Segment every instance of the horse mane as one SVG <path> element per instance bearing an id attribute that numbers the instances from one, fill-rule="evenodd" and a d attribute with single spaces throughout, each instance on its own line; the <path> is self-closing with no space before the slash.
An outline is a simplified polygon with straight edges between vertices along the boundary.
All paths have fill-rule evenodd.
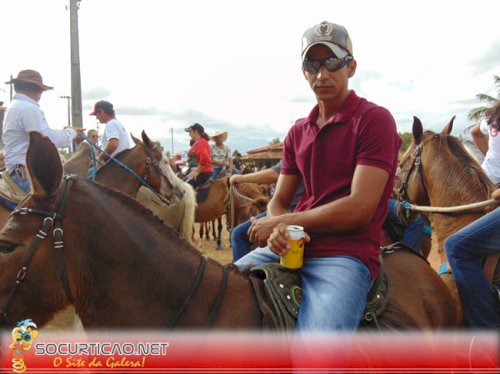
<path id="1" fill-rule="evenodd" d="M 440 135 L 440 139 L 441 143 L 447 146 L 451 154 L 456 160 L 456 162 L 451 163 L 442 169 L 442 179 L 453 185 L 460 186 L 463 193 L 470 197 L 474 197 L 479 200 L 484 198 L 484 195 L 489 196 L 493 190 L 494 186 L 493 183 L 476 160 L 469 154 L 461 142 L 457 137 L 450 135 Z"/>
<path id="2" fill-rule="evenodd" d="M 128 154 L 132 149 L 133 148 L 129 148 L 121 151 L 112 157 L 119 160 L 120 160 Z M 96 171 L 96 175 L 98 175 L 102 170 L 110 167 L 109 165 L 115 164 L 113 163 L 115 162 L 111 159 L 110 159 Z"/>

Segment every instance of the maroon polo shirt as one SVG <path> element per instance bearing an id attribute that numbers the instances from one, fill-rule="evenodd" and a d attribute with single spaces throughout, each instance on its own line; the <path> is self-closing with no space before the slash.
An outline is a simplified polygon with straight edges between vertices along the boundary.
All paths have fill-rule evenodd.
<path id="1" fill-rule="evenodd" d="M 380 269 L 378 258 L 380 252 L 381 228 L 387 214 L 388 202 L 393 186 L 398 154 L 401 143 L 393 117 L 388 110 L 357 96 L 354 91 L 350 91 L 346 101 L 333 119 L 320 129 L 316 124 L 319 111 L 318 106 L 314 107 L 308 117 L 297 122 L 290 130 L 285 140 L 281 174 L 302 175 L 304 181 L 305 189 L 295 211 L 305 211 L 349 195 L 354 172 L 357 165 L 367 165 L 377 167 L 387 171 L 389 175 L 382 197 L 371 222 L 355 229 L 342 232 L 318 233 L 308 233 L 312 240 L 306 244 L 305 257 L 320 257 L 344 255 L 359 259 L 368 266 L 374 280 Z"/>

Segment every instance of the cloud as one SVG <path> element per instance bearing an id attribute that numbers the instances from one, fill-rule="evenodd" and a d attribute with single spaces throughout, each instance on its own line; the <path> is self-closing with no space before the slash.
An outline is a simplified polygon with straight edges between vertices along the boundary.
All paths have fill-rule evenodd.
<path id="1" fill-rule="evenodd" d="M 105 88 L 101 87 L 97 87 L 86 91 L 82 93 L 82 96 L 83 100 L 91 100 L 95 101 L 105 99 L 110 97 L 111 95 L 111 91 Z"/>
<path id="2" fill-rule="evenodd" d="M 491 43 L 491 47 L 487 49 L 488 50 L 472 62 L 474 66 L 473 73 L 475 75 L 479 75 L 487 73 L 493 71 L 498 71 L 498 66 L 500 59 L 500 39 L 496 39 Z"/>

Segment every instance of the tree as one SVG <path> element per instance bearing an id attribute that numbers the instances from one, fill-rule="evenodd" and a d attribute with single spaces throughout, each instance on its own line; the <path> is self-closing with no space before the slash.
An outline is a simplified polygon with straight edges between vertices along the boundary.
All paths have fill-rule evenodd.
<path id="1" fill-rule="evenodd" d="M 280 143 L 281 142 L 278 136 L 277 138 L 273 138 L 269 144 L 271 145 Z"/>
<path id="2" fill-rule="evenodd" d="M 483 102 L 486 102 L 487 104 L 473 109 L 469 111 L 468 116 L 469 120 L 473 120 L 476 122 L 480 122 L 484 116 L 486 111 L 495 105 L 500 99 L 500 77 L 494 74 L 494 83 L 497 87 L 498 92 L 496 98 L 492 96 L 485 94 L 476 94 L 476 98 Z"/>

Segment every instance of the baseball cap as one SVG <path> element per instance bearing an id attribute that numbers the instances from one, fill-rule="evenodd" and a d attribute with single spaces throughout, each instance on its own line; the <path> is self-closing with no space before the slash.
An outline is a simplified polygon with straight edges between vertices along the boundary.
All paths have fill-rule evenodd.
<path id="1" fill-rule="evenodd" d="M 204 132 L 204 127 L 201 125 L 197 123 L 194 123 L 194 124 L 187 128 L 185 128 L 186 133 L 187 132 L 196 130 L 203 134 Z"/>
<path id="2" fill-rule="evenodd" d="M 311 47 L 318 44 L 324 44 L 330 48 L 337 58 L 343 58 L 349 55 L 353 56 L 352 47 L 352 43 L 348 33 L 345 27 L 326 21 L 324 21 L 308 29 L 304 34 L 302 40 L 302 61 Z"/>
<path id="3" fill-rule="evenodd" d="M 97 110 L 103 110 L 108 113 L 113 111 L 113 104 L 107 101 L 103 100 L 102 100 L 95 103 L 93 112 L 92 112 L 88 115 L 96 115 Z"/>

